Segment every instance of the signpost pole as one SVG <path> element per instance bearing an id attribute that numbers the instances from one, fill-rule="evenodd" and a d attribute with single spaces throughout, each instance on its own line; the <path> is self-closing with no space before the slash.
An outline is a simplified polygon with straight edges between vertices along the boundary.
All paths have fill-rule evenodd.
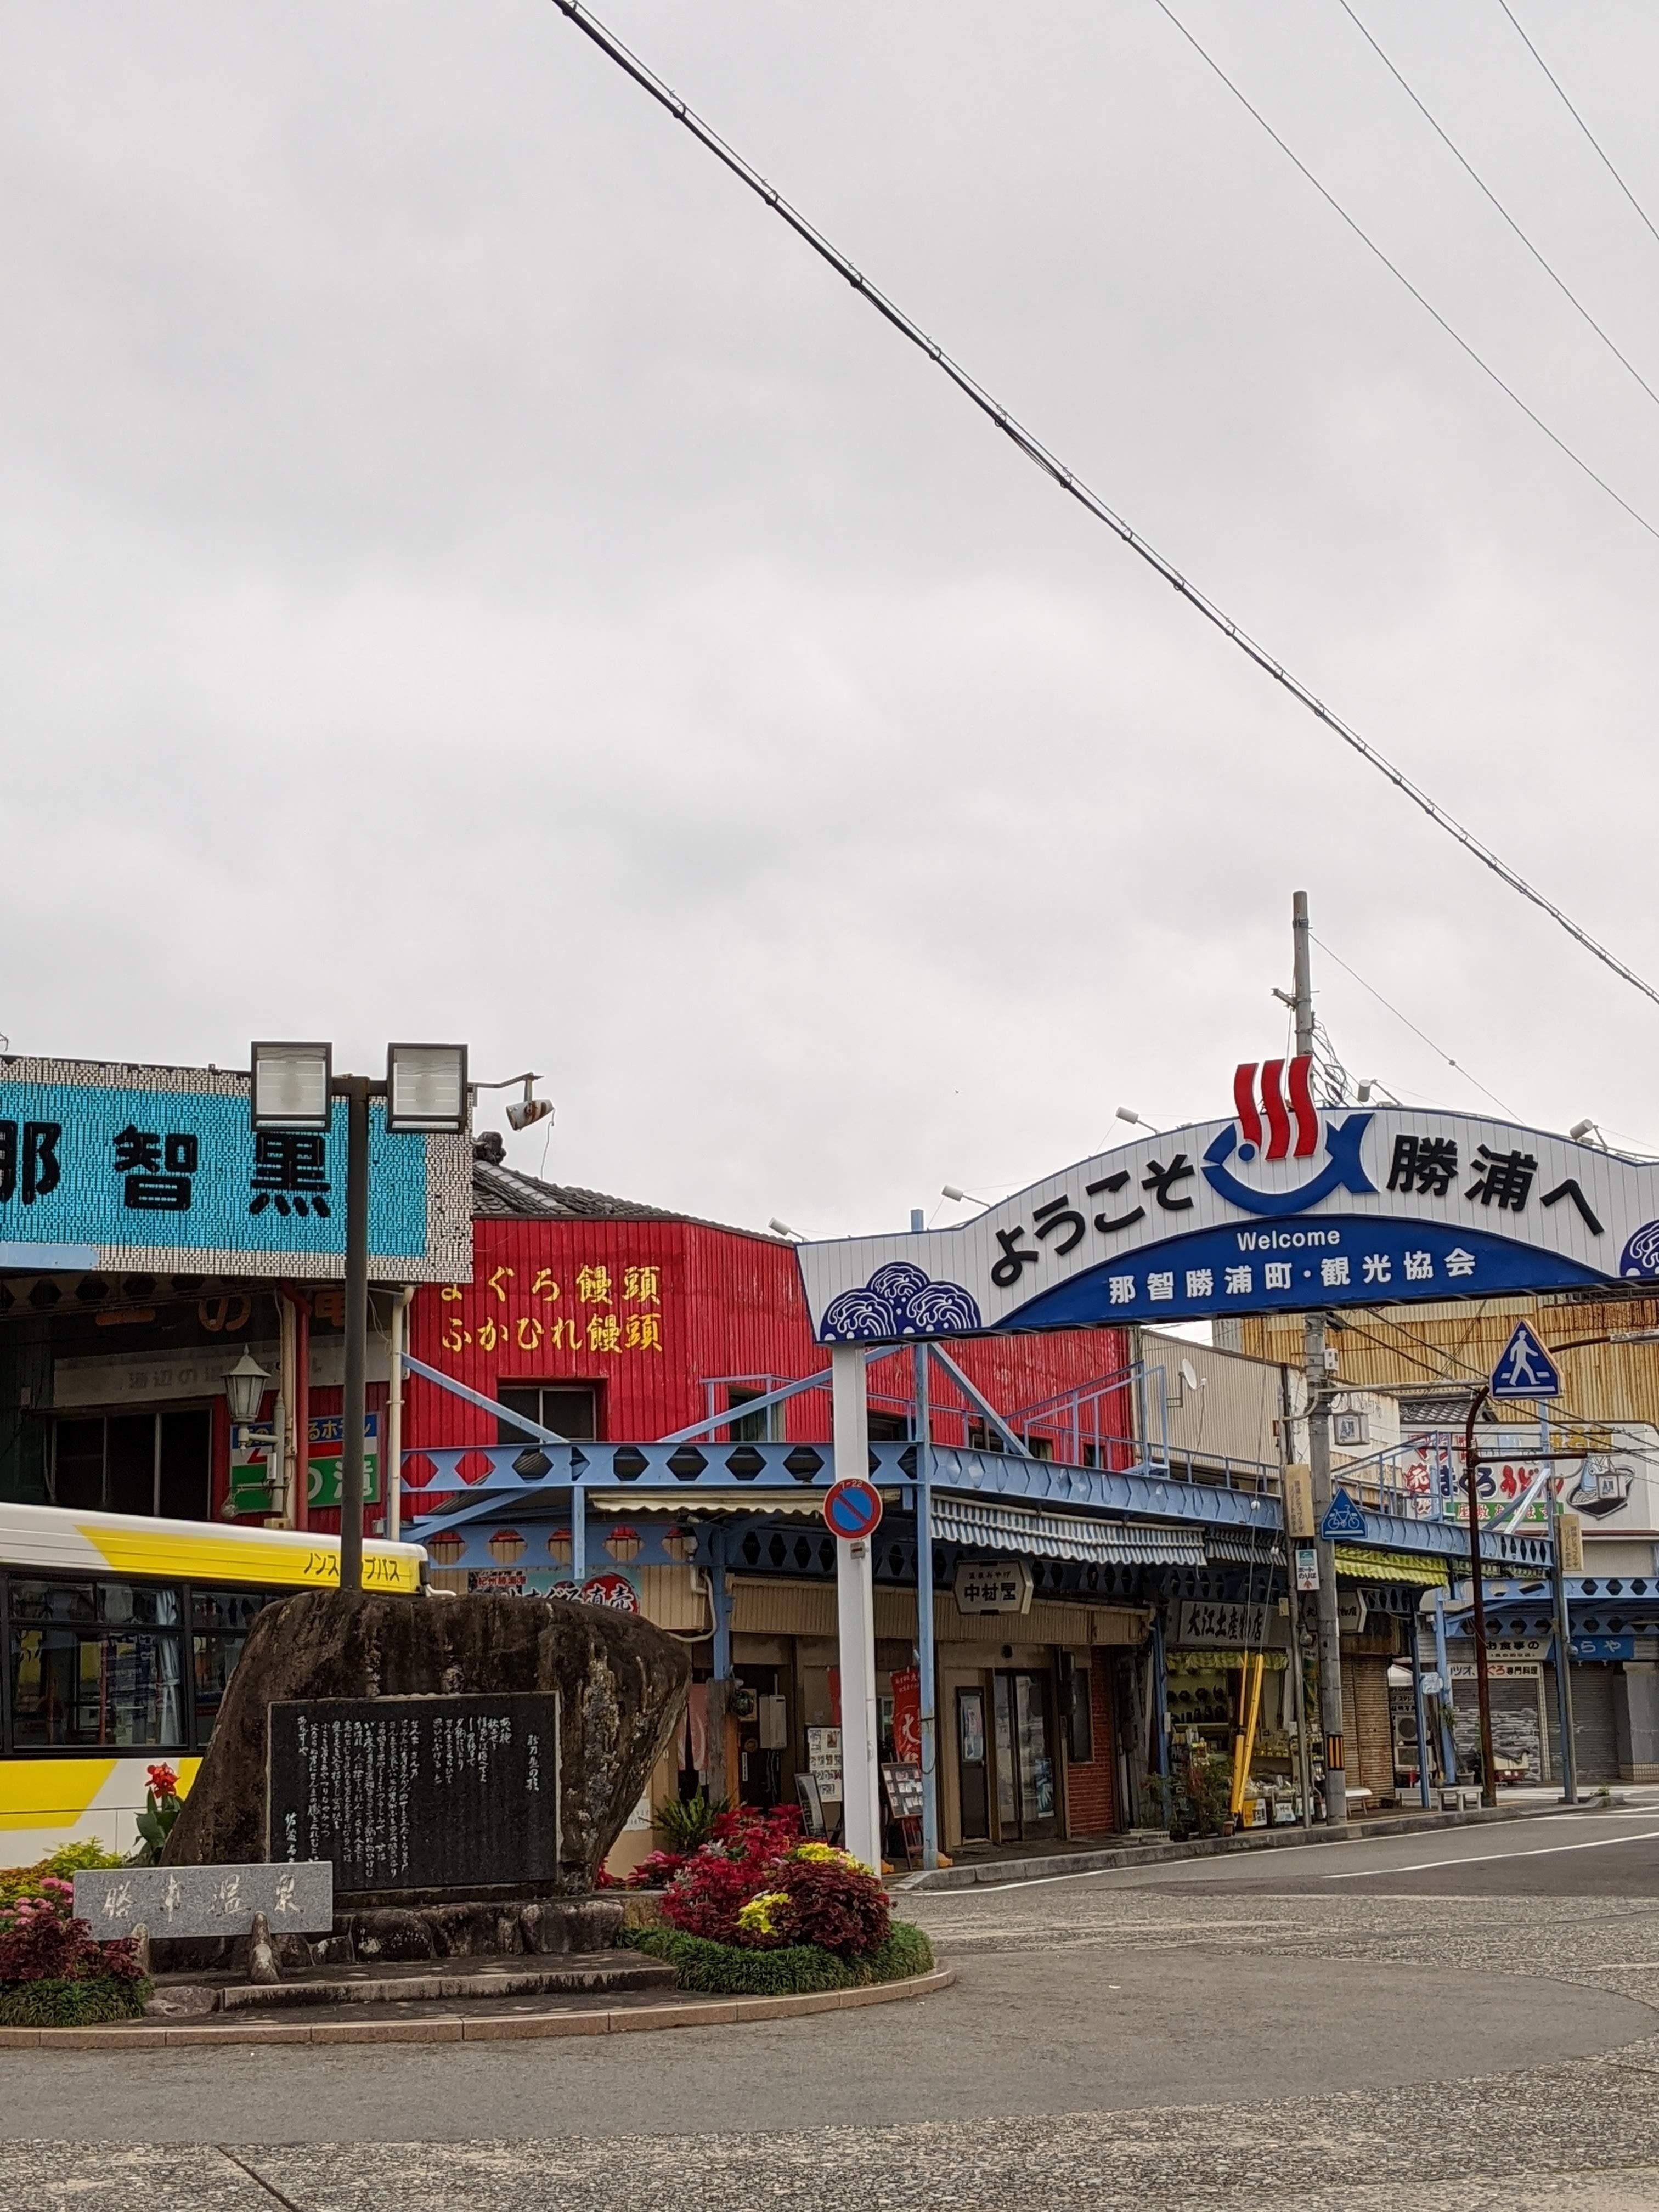
<path id="1" fill-rule="evenodd" d="M 337 1086 L 346 1095 L 348 1111 L 346 1188 L 345 1330 L 341 1467 L 340 1586 L 344 1591 L 362 1589 L 365 1391 L 368 1318 L 369 1082 L 362 1077 L 345 1077 Z"/>
<path id="2" fill-rule="evenodd" d="M 1473 1619 L 1482 1766 L 1481 1798 L 1484 1808 L 1495 1808 L 1497 1802 L 1480 1540 L 1481 1527 L 1474 1448 L 1474 1431 L 1479 1411 L 1489 1394 L 1485 1384 L 1475 1392 L 1467 1415 L 1464 1450 L 1464 1478 L 1468 1514 L 1469 1548 L 1472 1579 Z"/>
<path id="3" fill-rule="evenodd" d="M 921 1794 L 922 1865 L 926 1870 L 936 1868 L 939 1862 L 939 1812 L 934 1620 L 931 1517 L 931 1425 L 928 1347 L 921 1343 L 913 1348 L 917 1559 L 916 1575 L 918 1698 Z"/>
<path id="4" fill-rule="evenodd" d="M 1416 1738 L 1419 1771 L 1419 1785 L 1420 1804 L 1425 1810 L 1431 1808 L 1432 1802 L 1429 1747 L 1418 1616 L 1413 1614 L 1410 1631 L 1410 1653 Z"/>
<path id="5" fill-rule="evenodd" d="M 881 1863 L 872 1552 L 869 1536 L 836 1539 L 844 1837 L 846 1850 L 878 1872 Z M 869 1462 L 866 1350 L 860 1345 L 835 1345 L 831 1350 L 834 1465 L 837 1481 L 867 1479 Z"/>
<path id="6" fill-rule="evenodd" d="M 1575 1726 L 1571 1679 L 1571 1638 L 1563 1553 L 1563 1506 L 1553 1473 L 1547 1489 L 1552 1503 L 1552 1589 L 1553 1599 L 1556 1688 L 1564 1802 L 1571 1806 L 1578 1803 Z M 1540 1424 L 1548 1449 L 1547 1413 Z"/>

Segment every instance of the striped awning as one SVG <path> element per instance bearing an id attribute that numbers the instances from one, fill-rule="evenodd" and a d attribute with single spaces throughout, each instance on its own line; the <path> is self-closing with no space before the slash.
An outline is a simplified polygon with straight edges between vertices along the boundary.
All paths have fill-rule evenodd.
<path id="1" fill-rule="evenodd" d="M 765 1492 L 757 1493 L 732 1491 L 695 1493 L 608 1490 L 588 1492 L 587 1503 L 595 1512 L 641 1515 L 668 1512 L 682 1522 L 718 1516 L 761 1519 L 781 1516 L 822 1522 L 823 1493 Z"/>
<path id="2" fill-rule="evenodd" d="M 1208 1559 L 1214 1562 L 1258 1565 L 1283 1565 L 1283 1552 L 1276 1531 L 1266 1537 L 1255 1537 L 1247 1532 L 1211 1529 L 1204 1533 L 1204 1544 Z"/>
<path id="3" fill-rule="evenodd" d="M 1259 1656 L 1263 1662 L 1265 1672 L 1287 1669 L 1289 1655 L 1283 1650 L 1248 1650 L 1237 1648 L 1210 1650 L 1169 1650 L 1165 1656 L 1165 1672 L 1170 1674 L 1231 1672 L 1242 1669 Z"/>
<path id="4" fill-rule="evenodd" d="M 1335 1562 L 1340 1578 L 1376 1583 L 1404 1583 L 1424 1589 L 1446 1585 L 1449 1578 L 1444 1560 L 1415 1553 L 1370 1549 L 1337 1543 L 1334 1547 Z"/>
<path id="5" fill-rule="evenodd" d="M 969 1500 L 935 1490 L 931 1501 L 933 1538 L 981 1548 L 997 1548 L 1019 1555 L 1079 1561 L 1095 1565 L 1201 1566 L 1206 1564 L 1205 1540 L 1200 1532 L 1126 1523 L 1052 1512 L 1034 1512 L 1007 1504 Z"/>

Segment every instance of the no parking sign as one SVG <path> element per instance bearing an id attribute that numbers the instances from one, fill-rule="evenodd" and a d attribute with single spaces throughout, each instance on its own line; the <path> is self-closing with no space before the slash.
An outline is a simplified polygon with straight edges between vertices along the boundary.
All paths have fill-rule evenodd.
<path id="1" fill-rule="evenodd" d="M 825 1497 L 823 1510 L 826 1524 L 836 1537 L 849 1541 L 866 1538 L 872 1533 L 881 1521 L 883 1507 L 880 1495 L 872 1484 L 861 1478 L 848 1478 L 833 1483 Z"/>

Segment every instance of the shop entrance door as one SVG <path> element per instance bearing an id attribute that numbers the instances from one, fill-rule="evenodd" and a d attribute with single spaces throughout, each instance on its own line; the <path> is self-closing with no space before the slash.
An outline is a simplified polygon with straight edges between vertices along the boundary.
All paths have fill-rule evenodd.
<path id="1" fill-rule="evenodd" d="M 1000 1834 L 1003 1840 L 1025 1840 L 1054 1836 L 1058 1828 L 1054 1740 L 1048 1675 L 1037 1672 L 1006 1671 L 994 1675 L 996 1765 Z"/>
<path id="2" fill-rule="evenodd" d="M 984 1692 L 981 1687 L 959 1688 L 956 1694 L 957 1736 L 960 1835 L 963 1842 L 990 1840 L 989 1796 Z"/>

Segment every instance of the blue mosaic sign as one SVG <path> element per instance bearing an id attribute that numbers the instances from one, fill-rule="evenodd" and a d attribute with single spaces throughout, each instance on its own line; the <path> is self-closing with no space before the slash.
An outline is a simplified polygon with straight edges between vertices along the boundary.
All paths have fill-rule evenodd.
<path id="1" fill-rule="evenodd" d="M 338 1102 L 329 1131 L 252 1130 L 246 1076 L 210 1071 L 29 1061 L 0 1059 L 0 1268 L 175 1272 L 325 1278 L 343 1273 L 346 1105 Z M 464 1135 L 388 1134 L 380 1106 L 371 1109 L 369 1237 L 372 1275 L 394 1280 L 453 1279 L 471 1272 L 470 1142 Z"/>

